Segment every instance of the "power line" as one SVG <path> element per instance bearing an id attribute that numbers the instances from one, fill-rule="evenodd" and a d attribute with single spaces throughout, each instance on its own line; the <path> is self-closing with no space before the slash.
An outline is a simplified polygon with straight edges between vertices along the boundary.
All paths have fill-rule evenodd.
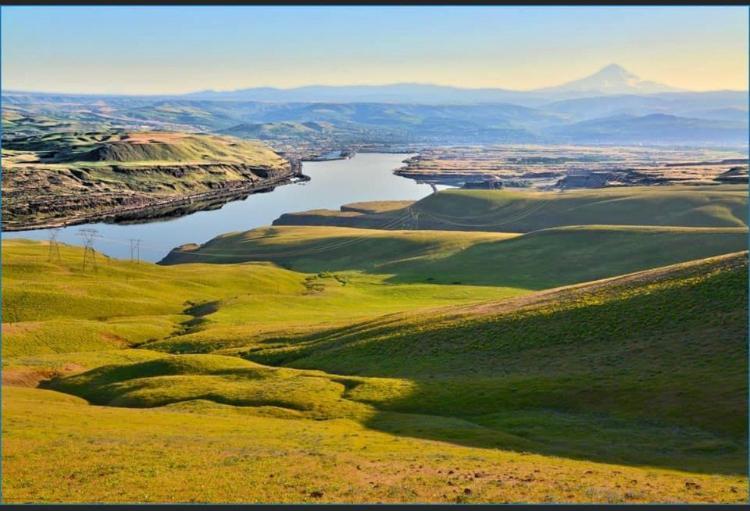
<path id="1" fill-rule="evenodd" d="M 96 259 L 96 253 L 93 246 L 95 240 L 102 237 L 99 233 L 97 229 L 89 228 L 80 228 L 76 234 L 78 236 L 82 239 L 84 243 L 83 266 L 83 270 L 85 273 L 89 259 L 95 273 L 98 269 Z"/>
<path id="2" fill-rule="evenodd" d="M 48 231 L 49 245 L 48 257 L 48 261 L 55 259 L 58 263 L 61 262 L 61 257 L 59 248 L 59 244 L 57 240 L 61 228 L 55 228 Z"/>
<path id="3" fill-rule="evenodd" d="M 134 261 L 140 264 L 140 247 L 141 239 L 130 239 L 130 262 Z"/>

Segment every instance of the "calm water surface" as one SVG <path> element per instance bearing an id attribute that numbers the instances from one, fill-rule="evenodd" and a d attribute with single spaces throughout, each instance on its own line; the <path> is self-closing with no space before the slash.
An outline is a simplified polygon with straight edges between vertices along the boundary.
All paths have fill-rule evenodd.
<path id="1" fill-rule="evenodd" d="M 309 182 L 280 186 L 270 193 L 250 194 L 247 199 L 228 203 L 218 210 L 197 212 L 186 216 L 140 224 L 123 225 L 102 223 L 74 225 L 61 230 L 57 239 L 65 243 L 81 245 L 81 240 L 76 234 L 81 227 L 94 227 L 102 237 L 94 244 L 97 250 L 116 258 L 128 258 L 130 254 L 130 239 L 141 239 L 140 256 L 144 260 L 158 261 L 174 247 L 187 243 L 203 243 L 220 234 L 235 231 L 243 231 L 270 224 L 283 213 L 322 208 L 337 209 L 343 204 L 361 201 L 388 200 L 416 200 L 431 194 L 431 186 L 392 174 L 409 155 L 396 154 L 364 153 L 347 160 L 303 163 L 303 173 L 311 177 Z M 4 238 L 48 239 L 47 229 L 2 233 Z"/>

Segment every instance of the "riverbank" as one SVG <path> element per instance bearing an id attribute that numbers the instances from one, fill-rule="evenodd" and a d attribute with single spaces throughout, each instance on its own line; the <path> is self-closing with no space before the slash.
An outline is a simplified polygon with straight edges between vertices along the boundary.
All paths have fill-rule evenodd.
<path id="1" fill-rule="evenodd" d="M 201 243 L 225 232 L 246 230 L 267 225 L 286 212 L 326 208 L 337 208 L 342 204 L 387 200 L 418 200 L 431 193 L 431 187 L 393 175 L 393 170 L 402 165 L 403 160 L 414 154 L 397 154 L 359 153 L 350 159 L 315 162 L 302 162 L 299 172 L 289 180 L 263 183 L 250 190 L 241 188 L 192 197 L 192 204 L 189 200 L 167 201 L 152 210 L 136 209 L 132 215 L 120 214 L 104 219 L 92 216 L 83 223 L 69 224 L 55 234 L 57 242 L 75 245 L 82 243 L 77 232 L 84 227 L 96 229 L 101 237 L 96 242 L 95 249 L 111 257 L 130 258 L 130 239 L 141 239 L 140 255 L 143 260 L 156 261 L 162 259 L 172 248 L 189 243 Z M 47 228 L 38 225 L 34 229 L 6 231 L 2 234 L 6 238 L 47 240 L 51 234 Z"/>
<path id="2" fill-rule="evenodd" d="M 132 219 L 158 217 L 161 210 L 173 211 L 177 208 L 208 201 L 241 196 L 263 190 L 301 178 L 301 165 L 297 160 L 283 157 L 261 142 L 199 134 L 135 132 L 129 133 L 98 132 L 91 134 L 57 134 L 55 138 L 33 136 L 16 140 L 3 149 L 3 231 L 14 231 L 49 228 L 124 218 Z"/>
<path id="3" fill-rule="evenodd" d="M 74 215 L 70 215 L 60 219 L 36 223 L 22 224 L 4 223 L 2 232 L 13 232 L 59 228 L 95 222 L 130 222 L 135 223 L 173 217 L 213 208 L 207 207 L 211 204 L 218 202 L 222 205 L 230 201 L 245 199 L 249 194 L 269 192 L 273 191 L 276 187 L 297 182 L 310 181 L 309 177 L 300 173 L 275 179 L 269 179 L 259 183 L 252 182 L 235 185 L 229 184 L 226 188 L 174 198 L 170 198 L 162 200 L 153 200 L 145 204 L 127 207 L 120 207 L 96 213 Z M 179 214 L 171 213 L 182 207 L 187 207 L 185 212 Z"/>

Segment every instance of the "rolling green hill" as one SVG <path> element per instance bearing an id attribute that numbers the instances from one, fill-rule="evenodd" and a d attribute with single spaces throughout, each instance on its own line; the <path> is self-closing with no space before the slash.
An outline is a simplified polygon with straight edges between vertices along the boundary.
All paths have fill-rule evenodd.
<path id="1" fill-rule="evenodd" d="M 164 267 L 152 264 L 103 259 L 96 273 L 81 271 L 82 248 L 61 246 L 61 262 L 49 261 L 45 243 L 11 239 L 3 242 L 3 355 L 10 357 L 110 349 L 173 337 L 181 343 L 198 336 L 206 342 L 243 343 L 262 332 L 317 328 L 332 324 L 374 317 L 380 314 L 452 303 L 467 303 L 521 294 L 526 290 L 493 287 L 445 286 L 433 284 L 407 285 L 382 285 L 387 276 L 351 274 L 306 274 L 287 270 L 263 262 L 231 265 L 186 264 Z"/>
<path id="2" fill-rule="evenodd" d="M 51 381 L 51 388 L 75 394 L 97 404 L 133 407 L 154 407 L 202 399 L 231 406 L 256 407 L 282 416 L 324 419 L 347 418 L 385 432 L 475 446 L 528 451 L 616 463 L 646 464 L 699 471 L 742 472 L 746 464 L 747 336 L 747 254 L 741 253 L 667 267 L 503 301 L 393 315 L 309 335 L 280 336 L 223 353 L 243 356 L 259 363 L 300 368 L 280 369 L 243 361 L 233 356 L 182 355 L 124 365 L 114 365 Z M 632 445 L 649 446 L 646 453 Z M 164 350 L 164 344 L 145 344 Z"/>
<path id="3" fill-rule="evenodd" d="M 395 407 L 408 406 L 439 415 L 458 412 L 477 415 L 531 404 L 537 396 L 534 406 L 578 409 L 582 407 L 603 411 L 617 409 L 625 415 L 658 417 L 735 434 L 741 438 L 745 431 L 746 354 L 747 256 L 743 253 L 697 261 L 488 304 L 398 316 L 388 316 L 375 321 L 295 339 L 247 352 L 252 359 L 268 363 L 323 369 L 330 372 L 418 379 L 426 386 L 423 394 L 418 392 L 402 402 L 394 401 Z M 441 380 L 454 380 L 475 396 L 450 401 L 450 385 Z M 723 397 L 707 399 L 699 394 L 717 392 Z M 642 406 L 646 402 L 661 402 L 657 409 Z"/>
<path id="4" fill-rule="evenodd" d="M 479 232 L 377 230 L 311 226 L 307 227 L 285 226 L 255 229 L 247 232 L 222 235 L 202 245 L 188 245 L 174 250 L 161 262 L 166 265 L 188 262 L 231 263 L 250 261 L 269 261 L 297 271 L 310 272 L 341 271 L 363 271 L 390 276 L 389 283 L 412 283 L 485 285 L 530 289 L 541 289 L 603 278 L 644 269 L 741 250 L 747 247 L 747 230 L 743 228 L 699 228 L 608 226 L 591 225 L 580 227 L 565 227 L 542 230 L 522 235 L 507 233 Z"/>
<path id="5" fill-rule="evenodd" d="M 270 254 L 341 241 L 341 231 L 357 240 L 373 236 L 364 249 L 353 243 L 329 254 L 288 261 L 309 273 L 264 262 L 158 265 L 110 260 L 101 262 L 98 273 L 80 271 L 81 248 L 62 247 L 62 262 L 48 262 L 45 243 L 18 241 L 3 242 L 4 497 L 9 501 L 154 500 L 207 500 L 496 502 L 500 501 L 619 502 L 675 501 L 730 502 L 746 499 L 746 334 L 746 254 L 726 256 L 617 277 L 633 254 L 622 248 L 630 245 L 664 247 L 637 262 L 647 268 L 670 261 L 670 251 L 697 258 L 701 247 L 712 243 L 729 252 L 743 230 L 618 228 L 560 229 L 527 234 L 351 230 L 328 228 L 278 228 L 220 239 L 240 255 L 250 246 Z M 601 244 L 600 259 L 611 262 L 613 279 L 535 293 L 530 274 L 524 286 L 474 285 L 415 281 L 413 262 L 454 264 L 478 247 L 545 240 L 558 245 L 557 234 L 581 234 L 565 250 L 589 243 L 599 230 L 627 238 Z M 592 278 L 604 265 L 588 272 L 585 258 L 572 279 Z M 336 484 L 315 474 L 343 467 Z M 539 266 L 539 289 L 555 280 Z M 212 481 L 219 476 L 200 493 L 184 481 Z M 292 462 L 270 466 L 260 461 L 280 456 Z M 336 262 L 336 270 L 313 271 L 326 261 Z M 61 487 L 62 472 L 81 474 Z M 463 279 L 478 278 L 479 270 L 466 268 Z M 22 388 L 37 385 L 56 391 Z"/>
<path id="6" fill-rule="evenodd" d="M 68 133 L 58 132 L 15 139 L 5 144 L 3 148 L 12 151 L 27 151 L 34 152 L 40 163 L 73 163 L 77 162 L 126 163 L 148 162 L 156 164 L 160 162 L 201 163 L 246 163 L 250 165 L 283 166 L 285 161 L 264 144 L 257 141 L 237 139 L 212 135 L 163 132 L 126 132 L 117 130 L 108 132 Z"/>
<path id="7" fill-rule="evenodd" d="M 271 261 L 309 271 L 371 269 L 403 259 L 443 257 L 470 247 L 478 243 L 505 240 L 517 234 L 426 231 L 393 231 L 322 227 L 265 227 L 239 233 L 228 233 L 217 237 L 202 245 L 187 245 L 174 250 L 163 259 L 162 264 L 175 264 L 187 262 L 230 263 L 249 261 Z"/>
<path id="8" fill-rule="evenodd" d="M 449 191 L 413 203 L 355 204 L 321 217 L 379 220 L 382 229 L 311 225 L 270 227 L 222 235 L 204 244 L 178 247 L 159 265 L 101 258 L 97 273 L 81 271 L 81 248 L 62 246 L 60 261 L 50 261 L 45 243 L 17 240 L 3 242 L 4 495 L 12 501 L 99 499 L 122 501 L 170 499 L 236 501 L 374 501 L 737 502 L 747 498 L 747 235 L 744 187 L 721 187 L 591 191 L 558 193 Z M 54 484 L 63 470 L 81 475 L 63 487 Z M 318 475 L 342 467 L 335 483 Z M 198 445 L 186 459 L 185 442 Z M 291 463 L 262 463 L 283 456 Z M 202 494 L 193 490 L 208 479 Z M 474 229 L 457 229 L 472 220 Z"/>
<path id="9" fill-rule="evenodd" d="M 443 190 L 403 208 L 374 214 L 345 211 L 340 212 L 325 210 L 283 214 L 273 225 L 320 225 L 373 228 L 516 232 L 525 232 L 561 226 L 600 224 L 605 225 L 635 225 L 701 227 L 742 227 L 747 225 L 747 187 L 740 185 L 708 186 L 629 187 L 568 191 L 561 193 L 495 190 Z"/>

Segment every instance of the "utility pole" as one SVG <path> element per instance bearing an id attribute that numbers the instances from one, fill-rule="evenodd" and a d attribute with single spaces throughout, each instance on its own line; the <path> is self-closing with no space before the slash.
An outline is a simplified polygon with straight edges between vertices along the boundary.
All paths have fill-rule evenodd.
<path id="1" fill-rule="evenodd" d="M 140 264 L 140 245 L 141 239 L 130 239 L 130 262 L 134 261 Z"/>
<path id="2" fill-rule="evenodd" d="M 54 258 L 58 263 L 61 262 L 61 257 L 59 249 L 59 244 L 57 240 L 60 230 L 59 228 L 55 228 L 48 231 L 49 244 L 48 259 L 51 262 Z"/>
<path id="3" fill-rule="evenodd" d="M 96 229 L 90 228 L 81 228 L 76 234 L 82 239 L 84 243 L 83 266 L 83 270 L 85 273 L 88 262 L 90 262 L 95 272 L 97 271 L 96 253 L 93 247 L 94 242 L 97 238 L 101 238 Z"/>

